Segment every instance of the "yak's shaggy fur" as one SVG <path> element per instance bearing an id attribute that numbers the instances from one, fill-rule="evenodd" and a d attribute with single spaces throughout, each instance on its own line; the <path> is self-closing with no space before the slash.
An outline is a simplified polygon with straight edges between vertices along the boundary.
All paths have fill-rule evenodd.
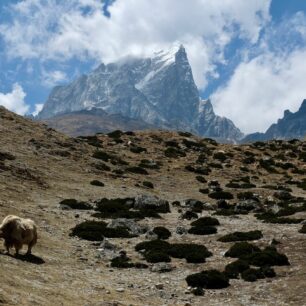
<path id="1" fill-rule="evenodd" d="M 14 247 L 17 255 L 22 248 L 24 244 L 28 246 L 27 255 L 31 254 L 32 247 L 37 243 L 37 228 L 33 220 L 29 219 L 25 219 L 14 215 L 10 215 L 5 217 L 0 226 L 0 238 L 4 238 L 4 246 L 9 254 L 10 248 Z"/>

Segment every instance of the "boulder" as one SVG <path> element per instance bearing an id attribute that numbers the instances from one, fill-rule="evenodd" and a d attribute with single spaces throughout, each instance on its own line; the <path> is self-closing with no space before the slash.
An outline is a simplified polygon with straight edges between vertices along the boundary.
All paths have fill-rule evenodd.
<path id="1" fill-rule="evenodd" d="M 137 224 L 134 220 L 122 218 L 117 218 L 119 219 L 114 219 L 106 226 L 109 228 L 126 228 L 129 232 L 132 236 L 133 235 L 137 236 L 145 233 L 148 229 L 146 226 L 144 226 Z"/>
<path id="2" fill-rule="evenodd" d="M 134 208 L 137 209 L 152 210 L 156 212 L 165 213 L 171 212 L 170 211 L 170 206 L 168 201 L 161 199 L 155 196 L 145 195 L 140 195 L 135 198 Z"/>

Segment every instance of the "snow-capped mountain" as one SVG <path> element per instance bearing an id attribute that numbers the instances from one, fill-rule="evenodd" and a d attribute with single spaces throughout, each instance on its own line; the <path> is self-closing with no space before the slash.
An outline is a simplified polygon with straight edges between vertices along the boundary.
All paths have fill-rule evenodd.
<path id="1" fill-rule="evenodd" d="M 182 45 L 173 47 L 168 52 L 162 51 L 158 52 L 149 58 L 129 58 L 107 65 L 101 64 L 98 68 L 88 75 L 84 75 L 67 86 L 58 86 L 54 88 L 38 117 L 40 119 L 47 119 L 62 114 L 95 108 L 99 108 L 110 114 L 119 114 L 125 117 L 142 120 L 150 124 L 161 128 L 185 130 L 209 137 L 236 140 L 242 137 L 242 133 L 234 125 L 230 120 L 216 116 L 210 103 L 202 103 L 195 83 L 185 49 Z"/>

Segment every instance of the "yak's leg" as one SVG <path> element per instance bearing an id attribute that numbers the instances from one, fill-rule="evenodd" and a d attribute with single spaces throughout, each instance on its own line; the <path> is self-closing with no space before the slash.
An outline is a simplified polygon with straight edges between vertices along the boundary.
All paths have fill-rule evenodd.
<path id="1" fill-rule="evenodd" d="M 17 257 L 19 254 L 19 250 L 22 249 L 22 243 L 16 242 L 14 243 L 15 251 L 15 256 Z"/>
<path id="2" fill-rule="evenodd" d="M 6 249 L 6 254 L 9 254 L 10 253 L 10 249 L 11 245 L 9 241 L 5 240 L 4 243 L 4 245 Z"/>
<path id="3" fill-rule="evenodd" d="M 34 235 L 34 236 L 31 242 L 29 243 L 28 248 L 26 255 L 31 255 L 31 251 L 33 246 L 36 245 L 37 241 L 37 234 L 35 230 Z"/>
<path id="4" fill-rule="evenodd" d="M 32 248 L 35 244 L 35 242 L 33 241 L 29 243 L 27 253 L 26 251 L 26 255 L 31 255 L 31 252 Z"/>

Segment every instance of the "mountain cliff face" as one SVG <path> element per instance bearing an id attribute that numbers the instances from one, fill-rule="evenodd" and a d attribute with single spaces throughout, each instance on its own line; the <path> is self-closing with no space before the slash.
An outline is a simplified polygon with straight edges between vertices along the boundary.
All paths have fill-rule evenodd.
<path id="1" fill-rule="evenodd" d="M 204 136 L 235 141 L 241 138 L 242 134 L 230 120 L 216 116 L 210 103 L 204 103 L 200 101 L 199 93 L 194 81 L 191 69 L 184 46 L 172 48 L 169 52 L 162 51 L 154 54 L 153 58 L 131 58 L 107 65 L 101 64 L 98 68 L 88 75 L 83 76 L 66 86 L 58 86 L 54 88 L 37 119 L 47 119 L 57 115 L 95 108 L 101 109 L 109 114 L 119 114 L 125 117 L 142 120 L 147 123 L 161 128 L 186 130 Z"/>
<path id="2" fill-rule="evenodd" d="M 293 113 L 288 110 L 285 111 L 282 119 L 279 119 L 277 123 L 271 125 L 268 130 L 264 133 L 256 133 L 248 135 L 241 141 L 243 142 L 262 141 L 274 139 L 289 139 L 296 138 L 303 139 L 306 134 L 306 100 L 304 100 L 301 106 L 297 112 Z"/>

